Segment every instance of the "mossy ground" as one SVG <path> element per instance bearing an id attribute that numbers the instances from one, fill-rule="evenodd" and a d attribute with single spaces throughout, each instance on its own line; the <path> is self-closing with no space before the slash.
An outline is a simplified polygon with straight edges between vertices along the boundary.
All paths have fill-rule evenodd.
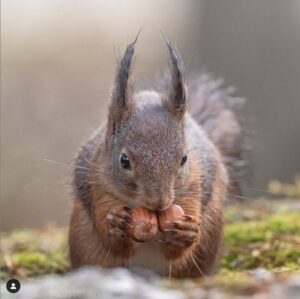
<path id="1" fill-rule="evenodd" d="M 0 277 L 1 281 L 2 280 L 12 276 L 24 278 L 25 277 L 32 277 L 52 273 L 64 273 L 69 269 L 69 265 L 67 249 L 67 230 L 50 225 L 41 230 L 23 229 L 17 230 L 7 233 L 3 233 L 1 237 Z"/>
<path id="2" fill-rule="evenodd" d="M 208 287 L 213 284 L 227 289 L 237 285 L 245 290 L 253 287 L 253 274 L 257 268 L 266 268 L 274 275 L 281 276 L 296 272 L 300 273 L 300 200 L 281 199 L 283 200 L 260 199 L 252 201 L 235 203 L 226 207 L 225 216 L 225 246 L 219 274 L 214 277 L 205 279 L 201 284 Z M 69 270 L 67 243 L 67 229 L 49 225 L 41 230 L 34 230 L 22 229 L 2 234 L 0 268 L 0 279 L 3 280 L 9 277 L 34 277 L 51 273 L 64 273 Z"/>
<path id="3" fill-rule="evenodd" d="M 222 260 L 222 271 L 231 271 L 252 270 L 256 268 L 261 267 L 274 271 L 300 271 L 300 212 L 294 208 L 290 210 L 279 209 L 275 214 L 265 215 L 264 219 L 239 220 L 235 222 L 228 223 L 225 228 L 225 249 L 224 256 Z M 227 213 L 233 213 L 229 207 Z M 280 206 L 278 202 L 272 204 Z M 252 210 L 249 207 L 248 212 Z M 253 217 L 256 215 L 253 212 Z"/>

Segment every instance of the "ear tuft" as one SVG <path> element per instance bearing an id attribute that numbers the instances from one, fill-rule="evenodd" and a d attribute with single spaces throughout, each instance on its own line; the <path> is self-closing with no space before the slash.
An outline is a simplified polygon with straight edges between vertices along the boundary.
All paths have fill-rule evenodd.
<path id="1" fill-rule="evenodd" d="M 114 135 L 119 125 L 124 118 L 134 112 L 133 98 L 132 100 L 133 91 L 132 68 L 132 62 L 136 43 L 141 30 L 140 30 L 137 35 L 135 39 L 128 45 L 118 65 L 116 72 L 115 82 L 112 94 L 109 110 L 108 126 L 107 135 Z"/>
<path id="2" fill-rule="evenodd" d="M 167 99 L 167 105 L 171 110 L 174 113 L 182 117 L 186 109 L 187 99 L 186 89 L 184 79 L 183 63 L 182 62 L 178 51 L 165 36 L 162 32 L 162 34 L 168 47 L 170 58 L 171 82 L 170 90 Z"/>

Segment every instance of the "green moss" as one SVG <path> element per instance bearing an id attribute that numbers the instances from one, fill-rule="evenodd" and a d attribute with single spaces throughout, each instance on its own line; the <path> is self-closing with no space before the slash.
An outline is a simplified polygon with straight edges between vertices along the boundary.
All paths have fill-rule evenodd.
<path id="1" fill-rule="evenodd" d="M 227 207 L 227 217 L 225 228 L 225 249 L 221 263 L 222 267 L 220 273 L 212 283 L 225 284 L 226 277 L 230 278 L 228 284 L 236 283 L 244 284 L 239 279 L 243 279 L 245 272 L 261 267 L 269 269 L 273 272 L 292 271 L 300 271 L 300 213 L 293 209 L 283 209 L 279 207 L 275 209 L 264 209 L 265 203 L 268 207 L 278 205 L 278 203 L 267 201 L 267 203 L 259 202 L 249 205 L 245 203 Z M 5 279 L 12 276 L 31 277 L 51 273 L 65 273 L 69 268 L 67 237 L 67 230 L 49 226 L 41 230 L 16 230 L 2 235 L 0 262 L 0 279 Z"/>
<path id="2" fill-rule="evenodd" d="M 300 245 L 299 241 L 300 229 L 300 213 L 289 213 L 291 214 L 274 215 L 260 221 L 256 221 L 240 222 L 229 224 L 225 227 L 225 242 L 226 248 L 222 264 L 222 268 L 238 271 L 248 269 L 253 269 L 257 267 L 263 267 L 269 269 L 275 269 L 283 267 L 294 270 L 299 269 L 300 261 Z"/>
<path id="3" fill-rule="evenodd" d="M 28 277 L 51 273 L 63 273 L 69 269 L 67 246 L 66 230 L 48 226 L 47 228 L 40 230 L 16 230 L 10 233 L 6 233 L 2 235 L 2 242 L 0 264 L 0 279 L 11 276 Z"/>
<path id="4" fill-rule="evenodd" d="M 290 214 L 272 216 L 262 221 L 236 222 L 238 223 L 228 224 L 225 229 L 225 237 L 227 245 L 232 246 L 241 245 L 254 242 L 262 242 L 267 241 L 272 238 L 274 234 L 300 234 L 300 213 L 288 213 Z"/>
<path id="5" fill-rule="evenodd" d="M 57 273 L 62 273 L 66 270 L 68 266 L 66 257 L 64 254 L 57 252 L 51 254 L 47 254 L 39 252 L 21 252 L 12 255 L 12 261 L 14 265 L 20 268 L 26 269 L 27 272 L 34 273 L 34 275 L 38 274 Z"/>

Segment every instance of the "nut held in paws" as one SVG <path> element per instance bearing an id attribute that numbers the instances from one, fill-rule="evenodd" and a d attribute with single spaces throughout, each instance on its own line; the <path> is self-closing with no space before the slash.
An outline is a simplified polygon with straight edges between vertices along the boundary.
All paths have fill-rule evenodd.
<path id="1" fill-rule="evenodd" d="M 178 205 L 172 205 L 167 209 L 163 211 L 158 214 L 158 225 L 160 230 L 163 231 L 166 229 L 170 229 L 172 225 L 171 223 L 177 220 L 182 216 L 184 215 L 184 212 L 182 208 Z"/>
<path id="2" fill-rule="evenodd" d="M 158 231 L 158 226 L 156 214 L 149 210 L 144 208 L 138 208 L 140 209 L 136 209 L 132 210 L 131 218 L 132 220 L 131 224 L 127 229 L 127 234 L 136 241 L 140 242 L 144 242 L 152 240 L 154 238 Z"/>

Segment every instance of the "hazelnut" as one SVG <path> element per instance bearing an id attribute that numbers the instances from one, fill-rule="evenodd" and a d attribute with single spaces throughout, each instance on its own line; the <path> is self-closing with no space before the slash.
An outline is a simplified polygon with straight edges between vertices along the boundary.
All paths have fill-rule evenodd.
<path id="1" fill-rule="evenodd" d="M 184 212 L 180 205 L 172 205 L 167 209 L 158 213 L 158 225 L 160 230 L 163 231 L 166 229 L 170 229 L 172 224 L 171 223 L 177 220 L 182 216 L 184 215 Z"/>
<path id="2" fill-rule="evenodd" d="M 144 242 L 152 240 L 155 236 L 157 234 L 158 230 L 157 218 L 155 213 L 147 209 L 143 208 L 139 208 L 137 209 L 133 209 L 132 211 L 130 224 L 127 229 L 127 234 L 136 241 L 140 242 Z"/>

